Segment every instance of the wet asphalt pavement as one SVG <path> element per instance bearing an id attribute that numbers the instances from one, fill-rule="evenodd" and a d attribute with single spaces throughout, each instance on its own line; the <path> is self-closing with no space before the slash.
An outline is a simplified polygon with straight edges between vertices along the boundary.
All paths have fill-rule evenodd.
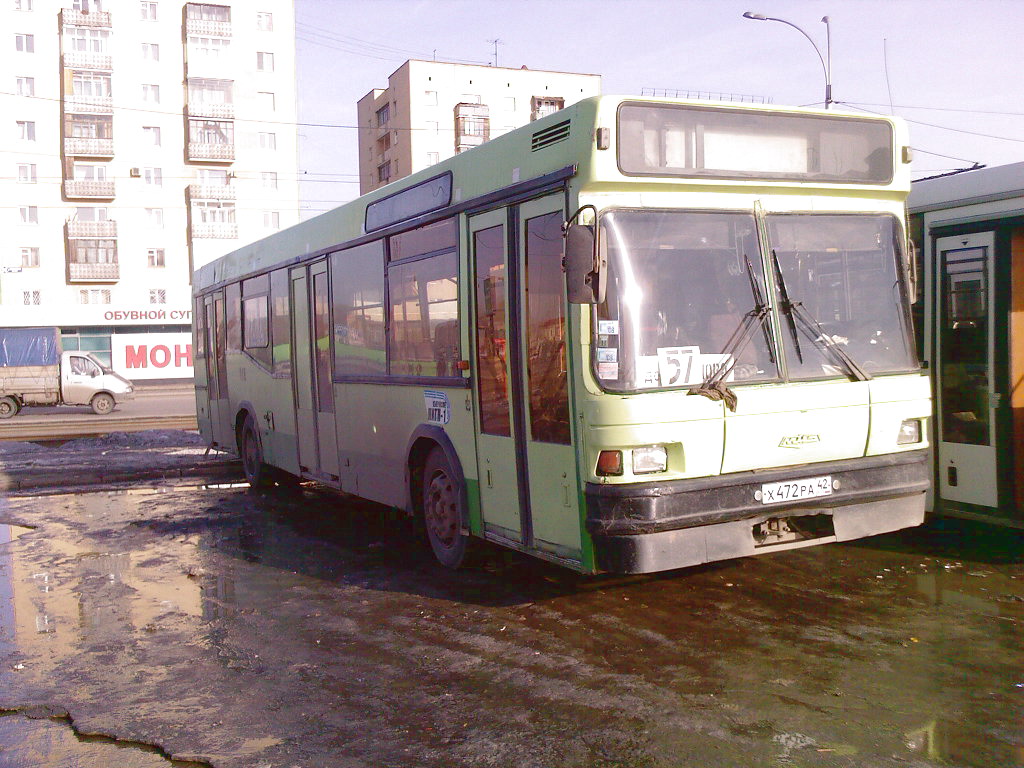
<path id="1" fill-rule="evenodd" d="M 848 545 L 828 545 L 646 577 L 582 577 L 514 553 L 485 549 L 474 568 L 451 574 L 437 567 L 410 522 L 386 516 L 378 507 L 319 491 L 176 488 L 138 493 L 92 493 L 0 499 L 0 708 L 0 767 L 206 765 L 228 768 L 479 766 L 723 767 L 762 766 L 1024 766 L 1024 541 L 1019 533 L 955 521 Z M 78 752 L 101 747 L 118 750 L 118 758 L 87 762 Z M 43 728 L 63 736 L 34 737 Z"/>

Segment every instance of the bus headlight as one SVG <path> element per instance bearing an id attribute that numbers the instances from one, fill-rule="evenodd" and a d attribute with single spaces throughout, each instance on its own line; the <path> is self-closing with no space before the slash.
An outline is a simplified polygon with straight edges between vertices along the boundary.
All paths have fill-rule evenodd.
<path id="1" fill-rule="evenodd" d="M 667 449 L 663 446 L 647 446 L 632 449 L 632 464 L 633 472 L 635 475 L 667 471 Z"/>
<path id="2" fill-rule="evenodd" d="M 921 442 L 922 436 L 922 424 L 920 419 L 907 419 L 902 422 L 896 441 L 898 445 L 912 444 Z"/>

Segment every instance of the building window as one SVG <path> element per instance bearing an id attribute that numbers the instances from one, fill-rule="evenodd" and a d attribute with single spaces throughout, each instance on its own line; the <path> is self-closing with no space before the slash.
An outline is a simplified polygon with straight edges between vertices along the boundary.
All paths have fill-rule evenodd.
<path id="1" fill-rule="evenodd" d="M 152 228 L 163 228 L 164 224 L 163 212 L 163 208 L 146 208 L 145 213 L 147 224 Z"/>
<path id="2" fill-rule="evenodd" d="M 147 263 L 150 268 L 161 268 L 165 266 L 165 250 L 162 248 L 151 248 L 147 250 Z"/>
<path id="3" fill-rule="evenodd" d="M 379 183 L 387 182 L 391 176 L 391 166 L 390 161 L 387 161 L 377 167 L 377 179 Z"/>
<path id="4" fill-rule="evenodd" d="M 157 21 L 158 17 L 158 3 L 154 0 L 141 0 L 140 5 L 141 19 L 145 21 Z"/>
<path id="5" fill-rule="evenodd" d="M 16 51 L 27 53 L 34 53 L 34 35 L 30 34 L 15 34 Z"/>
<path id="6" fill-rule="evenodd" d="M 198 184 L 209 186 L 228 186 L 228 170 L 221 168 L 196 168 L 195 173 L 195 178 Z"/>
<path id="7" fill-rule="evenodd" d="M 113 139 L 112 129 L 113 123 L 112 116 L 77 114 L 65 114 L 64 137 L 95 139 Z"/>
<path id="8" fill-rule="evenodd" d="M 377 128 L 386 126 L 390 119 L 390 104 L 386 104 L 376 111 Z"/>
<path id="9" fill-rule="evenodd" d="M 144 102 L 155 103 L 160 103 L 160 89 L 158 84 L 142 84 L 142 99 Z"/>
<path id="10" fill-rule="evenodd" d="M 273 31 L 273 14 L 269 12 L 257 12 L 257 27 L 259 31 Z"/>
<path id="11" fill-rule="evenodd" d="M 535 120 L 558 111 L 564 107 L 564 99 L 559 97 L 541 97 L 533 96 L 531 102 L 531 120 Z"/>
<path id="12" fill-rule="evenodd" d="M 193 216 L 196 223 L 211 224 L 230 224 L 235 223 L 235 203 L 215 200 L 198 200 L 192 202 Z"/>
<path id="13" fill-rule="evenodd" d="M 149 289 L 149 304 L 166 304 L 166 289 Z"/>
<path id="14" fill-rule="evenodd" d="M 37 290 L 32 290 L 28 291 L 23 291 L 23 304 L 27 306 L 37 306 L 41 304 L 41 292 Z"/>
<path id="15" fill-rule="evenodd" d="M 25 224 L 38 224 L 38 206 L 20 206 L 19 211 L 20 223 Z"/>
<path id="16" fill-rule="evenodd" d="M 427 158 L 426 163 L 429 166 L 436 165 L 439 161 L 439 152 L 428 152 L 426 155 Z"/>
<path id="17" fill-rule="evenodd" d="M 229 50 L 231 41 L 230 38 L 194 35 L 190 35 L 188 39 L 188 45 L 190 53 L 202 56 L 209 59 L 217 59 L 221 57 L 222 53 L 226 54 Z"/>
<path id="18" fill-rule="evenodd" d="M 14 10 L 21 11 L 30 12 L 34 10 L 33 4 L 33 0 L 13 0 Z"/>
<path id="19" fill-rule="evenodd" d="M 271 52 L 256 52 L 257 62 L 257 70 L 267 72 L 274 72 L 274 54 Z"/>
<path id="20" fill-rule="evenodd" d="M 278 211 L 263 211 L 263 228 L 276 230 L 280 228 L 280 216 Z"/>
<path id="21" fill-rule="evenodd" d="M 226 121 L 195 119 L 189 119 L 189 141 L 195 143 L 225 146 L 230 146 L 234 144 L 233 130 L 235 124 L 231 121 Z"/>
<path id="22" fill-rule="evenodd" d="M 72 9 L 85 13 L 96 12 L 102 12 L 102 4 L 101 0 L 72 0 Z"/>
<path id="23" fill-rule="evenodd" d="M 66 49 L 73 52 L 104 54 L 108 52 L 109 36 L 109 30 L 96 28 L 64 26 Z"/>
<path id="24" fill-rule="evenodd" d="M 437 91 L 432 90 L 428 90 L 424 92 L 424 106 L 438 106 L 438 96 Z"/>
<path id="25" fill-rule="evenodd" d="M 159 61 L 159 44 L 155 43 L 147 43 L 141 43 L 142 51 L 142 59 L 157 62 Z"/>
<path id="26" fill-rule="evenodd" d="M 162 186 L 162 169 L 154 167 L 147 167 L 142 169 L 142 176 L 146 185 Z"/>
<path id="27" fill-rule="evenodd" d="M 276 111 L 276 95 L 272 92 L 258 92 L 257 95 L 259 103 L 261 108 L 267 111 L 272 112 Z"/>
<path id="28" fill-rule="evenodd" d="M 272 150 L 277 150 L 276 133 L 272 132 L 260 132 L 258 135 L 259 146 L 261 149 Z"/>
<path id="29" fill-rule="evenodd" d="M 111 300 L 111 291 L 108 289 L 79 289 L 79 304 L 110 304 Z"/>
<path id="30" fill-rule="evenodd" d="M 36 164 L 23 163 L 18 165 L 18 183 L 37 183 L 37 168 Z"/>
<path id="31" fill-rule="evenodd" d="M 157 126 L 143 126 L 142 128 L 144 143 L 149 146 L 161 146 L 161 128 Z"/>
<path id="32" fill-rule="evenodd" d="M 91 222 L 108 221 L 109 212 L 107 207 L 77 207 L 75 217 L 78 221 L 87 222 Z"/>
<path id="33" fill-rule="evenodd" d="M 233 80 L 190 78 L 188 82 L 188 98 L 190 104 L 201 105 L 233 104 Z"/>
<path id="34" fill-rule="evenodd" d="M 23 268 L 32 268 L 39 267 L 39 247 L 22 247 L 20 250 L 20 266 Z"/>
<path id="35" fill-rule="evenodd" d="M 107 164 L 73 163 L 72 168 L 72 179 L 76 181 L 107 181 Z"/>
<path id="36" fill-rule="evenodd" d="M 16 79 L 16 94 L 20 96 L 35 96 L 34 81 L 34 77 L 18 76 Z"/>
<path id="37" fill-rule="evenodd" d="M 275 172 L 261 172 L 261 185 L 266 188 L 277 189 L 278 181 L 278 174 Z"/>
<path id="38" fill-rule="evenodd" d="M 118 264 L 117 245 L 116 240 L 110 239 L 76 238 L 71 240 L 69 244 L 70 252 L 69 256 L 71 264 Z"/>
<path id="39" fill-rule="evenodd" d="M 222 22 L 230 22 L 230 8 L 226 6 L 200 3 L 187 3 L 187 19 Z"/>
<path id="40" fill-rule="evenodd" d="M 110 74 L 90 71 L 72 71 L 72 84 L 73 94 L 77 96 L 109 98 L 112 94 L 112 82 Z"/>
<path id="41" fill-rule="evenodd" d="M 36 141 L 36 123 L 33 121 L 16 121 L 17 125 L 18 135 L 19 140 L 30 141 Z"/>

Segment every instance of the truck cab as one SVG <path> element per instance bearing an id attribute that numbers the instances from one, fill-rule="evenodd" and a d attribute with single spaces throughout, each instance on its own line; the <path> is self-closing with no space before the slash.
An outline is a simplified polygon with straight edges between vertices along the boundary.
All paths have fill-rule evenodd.
<path id="1" fill-rule="evenodd" d="M 62 353 L 60 370 L 61 380 L 61 401 L 67 405 L 90 405 L 97 414 L 106 414 L 113 410 L 114 405 L 134 397 L 134 389 L 131 382 L 103 365 L 89 353 L 66 351 Z"/>

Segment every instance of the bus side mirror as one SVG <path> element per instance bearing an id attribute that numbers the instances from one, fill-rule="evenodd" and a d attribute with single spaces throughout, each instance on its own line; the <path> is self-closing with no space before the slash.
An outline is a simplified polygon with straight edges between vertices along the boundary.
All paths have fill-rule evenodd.
<path id="1" fill-rule="evenodd" d="M 576 220 L 585 207 L 593 210 L 593 206 L 584 206 L 565 225 L 565 248 L 563 262 L 563 269 L 566 276 L 567 298 L 571 304 L 598 304 L 604 302 L 606 281 L 606 258 L 599 249 L 596 224 L 582 224 Z"/>

